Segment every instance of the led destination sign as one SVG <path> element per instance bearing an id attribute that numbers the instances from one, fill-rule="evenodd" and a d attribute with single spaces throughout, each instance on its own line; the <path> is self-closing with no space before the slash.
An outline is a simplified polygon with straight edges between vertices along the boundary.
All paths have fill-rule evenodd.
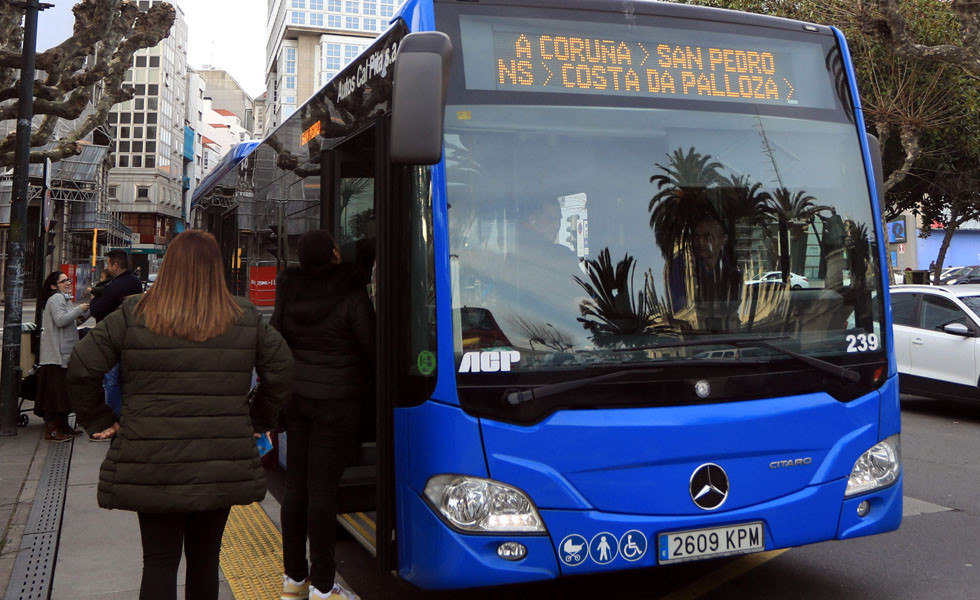
<path id="1" fill-rule="evenodd" d="M 810 42 L 798 43 L 764 37 L 651 27 L 619 27 L 603 24 L 461 16 L 467 88 L 474 89 L 589 94 L 744 102 L 833 109 L 834 102 L 820 44 Z"/>

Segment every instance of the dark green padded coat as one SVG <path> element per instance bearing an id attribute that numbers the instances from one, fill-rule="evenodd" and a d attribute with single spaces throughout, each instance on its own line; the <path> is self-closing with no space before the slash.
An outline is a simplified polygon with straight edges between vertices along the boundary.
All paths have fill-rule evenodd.
<path id="1" fill-rule="evenodd" d="M 237 297 L 244 315 L 225 333 L 202 343 L 161 336 L 149 331 L 134 313 L 139 296 L 129 298 L 76 345 L 68 363 L 67 384 L 78 420 L 90 434 L 108 429 L 117 419 L 105 402 L 101 378 L 114 364 L 121 363 L 120 379 L 123 395 L 120 429 L 111 443 L 100 472 L 97 503 L 104 508 L 152 512 L 187 512 L 211 510 L 264 499 L 266 484 L 253 433 L 272 429 L 291 387 L 293 366 L 290 351 L 279 333 L 262 321 L 254 305 Z M 254 365 L 260 377 L 259 393 L 250 406 L 247 399 Z"/>

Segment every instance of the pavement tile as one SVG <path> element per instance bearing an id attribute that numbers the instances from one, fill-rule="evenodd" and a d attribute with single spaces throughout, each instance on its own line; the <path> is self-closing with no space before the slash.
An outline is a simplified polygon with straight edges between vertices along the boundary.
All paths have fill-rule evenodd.
<path id="1" fill-rule="evenodd" d="M 142 570 L 142 550 L 136 512 L 103 509 L 98 506 L 96 495 L 99 468 L 110 444 L 91 442 L 81 437 L 76 439 L 69 472 L 61 534 L 51 600 L 131 600 L 137 597 Z M 233 600 L 233 594 L 221 574 L 221 599 Z M 177 581 L 184 581 L 184 565 L 182 560 Z"/>

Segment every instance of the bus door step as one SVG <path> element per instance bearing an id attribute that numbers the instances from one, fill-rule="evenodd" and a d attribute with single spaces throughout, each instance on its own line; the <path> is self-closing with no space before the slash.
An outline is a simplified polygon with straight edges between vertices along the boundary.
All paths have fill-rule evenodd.
<path id="1" fill-rule="evenodd" d="M 349 513 L 339 514 L 337 518 L 339 524 L 347 531 L 363 546 L 374 556 L 376 556 L 376 512 L 353 512 Z"/>

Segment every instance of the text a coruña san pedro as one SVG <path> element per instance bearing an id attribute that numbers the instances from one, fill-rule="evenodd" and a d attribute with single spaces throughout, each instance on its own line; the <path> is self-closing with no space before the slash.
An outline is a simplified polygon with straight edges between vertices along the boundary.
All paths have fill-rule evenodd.
<path id="1" fill-rule="evenodd" d="M 704 96 L 745 100 L 785 101 L 795 105 L 794 89 L 788 80 L 777 73 L 776 59 L 772 52 L 724 48 L 660 44 L 650 48 L 644 43 L 549 35 L 515 34 L 514 57 L 497 58 L 498 85 L 544 88 L 558 84 L 570 90 L 647 93 L 674 96 Z M 543 73 L 535 68 L 535 61 L 543 67 Z"/>

